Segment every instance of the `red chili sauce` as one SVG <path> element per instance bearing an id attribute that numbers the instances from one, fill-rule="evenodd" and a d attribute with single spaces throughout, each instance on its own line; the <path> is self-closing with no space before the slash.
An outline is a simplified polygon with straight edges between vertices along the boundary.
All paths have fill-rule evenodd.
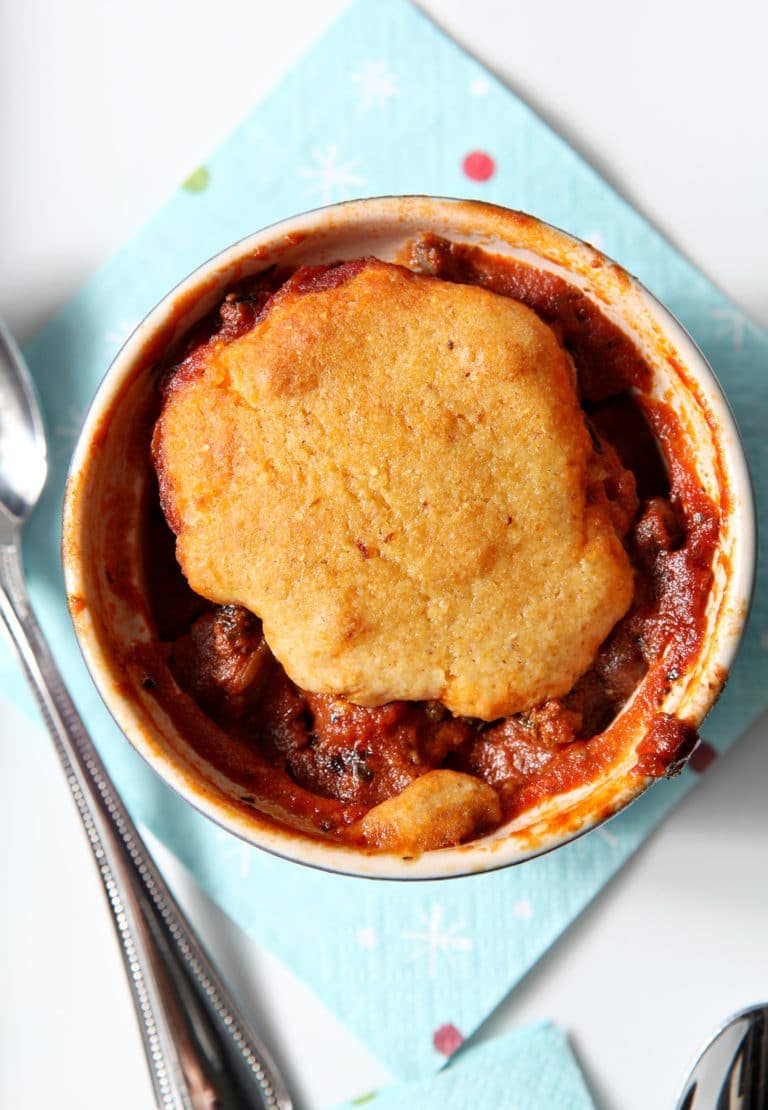
<path id="1" fill-rule="evenodd" d="M 601 647 L 593 664 L 567 695 L 495 723 L 454 717 L 438 702 L 394 702 L 378 708 L 362 708 L 335 697 L 303 691 L 291 682 L 263 639 L 260 621 L 242 607 L 214 605 L 190 591 L 174 557 L 174 538 L 163 517 L 158 497 L 147 505 L 146 552 L 147 594 L 162 650 L 144 658 L 145 683 L 168 708 L 183 735 L 201 755 L 242 787 L 244 803 L 267 800 L 288 809 L 303 827 L 352 841 L 348 826 L 429 770 L 443 766 L 476 775 L 498 790 L 504 821 L 550 796 L 593 780 L 621 749 L 621 729 L 611 723 L 647 674 L 649 679 L 636 702 L 649 723 L 635 770 L 640 775 L 667 776 L 680 768 L 697 743 L 695 731 L 656 708 L 700 645 L 719 524 L 718 512 L 698 484 L 681 427 L 671 409 L 642 395 L 652 374 L 635 346 L 582 292 L 558 276 L 460 244 L 425 237 L 413 246 L 407 263 L 412 269 L 452 281 L 479 285 L 526 303 L 556 330 L 575 363 L 582 402 L 598 453 L 605 454 L 603 483 L 636 573 L 634 602 Z M 163 388 L 173 388 L 174 376 L 195 373 L 198 351 L 213 338 L 229 340 L 252 328 L 289 275 L 272 271 L 240 284 L 189 341 L 184 360 L 166 373 Z M 291 277 L 292 288 L 322 288 L 345 281 L 359 261 L 334 267 L 304 268 Z M 633 472 L 637 491 L 626 486 L 623 467 Z"/>

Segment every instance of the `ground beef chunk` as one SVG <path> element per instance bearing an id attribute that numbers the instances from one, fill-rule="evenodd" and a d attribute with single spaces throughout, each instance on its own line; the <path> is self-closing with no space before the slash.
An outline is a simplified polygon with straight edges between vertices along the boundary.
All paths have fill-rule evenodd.
<path id="1" fill-rule="evenodd" d="M 460 769 L 480 777 L 499 790 L 502 800 L 514 793 L 518 786 L 546 766 L 560 747 L 572 743 L 581 727 L 581 717 L 577 710 L 566 708 L 561 701 L 553 699 L 526 713 L 510 717 L 472 737 L 460 750 L 453 762 Z"/>
<path id="2" fill-rule="evenodd" d="M 189 632 L 174 643 L 170 658 L 171 669 L 178 683 L 214 718 L 227 722 L 238 719 L 259 694 L 274 661 L 262 633 L 260 621 L 244 608 L 228 604 L 206 613 L 191 625 Z"/>
<path id="3" fill-rule="evenodd" d="M 665 498 L 656 497 L 651 499 L 644 505 L 643 510 L 634 530 L 634 542 L 637 555 L 642 565 L 650 569 L 659 553 L 663 551 L 671 551 L 676 549 L 685 537 L 685 523 L 682 513 Z"/>
<path id="4" fill-rule="evenodd" d="M 442 764 L 448 754 L 459 746 L 472 732 L 471 725 L 452 716 L 435 702 L 425 706 L 399 701 L 377 708 L 363 708 L 332 696 L 307 694 L 306 699 L 313 715 L 313 738 L 311 758 L 307 758 L 301 770 L 314 789 L 345 800 L 365 800 L 375 804 L 405 788 L 413 779 Z"/>
<path id="5" fill-rule="evenodd" d="M 591 469 L 588 497 L 593 503 L 603 496 L 607 502 L 612 524 L 618 536 L 625 537 L 637 513 L 639 504 L 637 496 L 635 478 L 632 472 L 625 468 L 617 452 L 611 444 L 597 435 L 593 435 L 596 455 Z"/>
<path id="6" fill-rule="evenodd" d="M 244 334 L 252 328 L 261 315 L 270 295 L 268 290 L 258 290 L 252 293 L 229 293 L 220 307 L 221 326 L 217 334 L 217 339 L 230 341 Z"/>

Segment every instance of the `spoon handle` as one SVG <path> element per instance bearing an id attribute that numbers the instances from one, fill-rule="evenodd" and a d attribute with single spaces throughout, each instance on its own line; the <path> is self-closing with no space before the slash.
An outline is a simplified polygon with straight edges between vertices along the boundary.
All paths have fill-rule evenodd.
<path id="1" fill-rule="evenodd" d="M 120 799 L 69 696 L 30 605 L 23 577 L 18 532 L 0 544 L 0 612 L 52 737 L 96 861 L 112 913 L 137 1012 L 158 1106 L 166 1110 L 290 1110 L 292 1103 L 267 1048 L 251 1033 L 163 880 Z"/>

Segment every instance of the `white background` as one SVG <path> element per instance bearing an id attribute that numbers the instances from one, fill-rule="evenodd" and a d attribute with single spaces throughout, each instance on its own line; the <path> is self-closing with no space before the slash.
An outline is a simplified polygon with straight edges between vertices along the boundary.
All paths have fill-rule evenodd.
<path id="1" fill-rule="evenodd" d="M 155 0 L 0 0 L 0 310 L 21 340 L 29 336 L 206 156 L 277 77 L 295 62 L 344 5 L 338 0 L 229 0 L 225 5 Z M 768 65 L 768 8 L 762 3 L 600 3 L 427 0 L 421 5 L 535 108 L 737 302 L 768 327 Z M 485 1037 L 541 1017 L 555 1017 L 567 1030 L 603 1110 L 663 1110 L 671 1105 L 687 1063 L 706 1033 L 730 1011 L 767 997 L 768 719 L 763 720 L 722 760 L 480 1032 Z M 63 1110 L 142 1110 L 152 1104 L 138 1035 L 102 895 L 58 768 L 38 726 L 24 720 L 0 699 L 0 822 L 3 910 L 0 926 L 0 1106 L 25 1110 L 54 1106 Z M 303 1110 L 316 1110 L 385 1082 L 388 1073 L 292 976 L 227 921 L 161 849 L 160 860 L 254 1023 L 274 1049 Z"/>

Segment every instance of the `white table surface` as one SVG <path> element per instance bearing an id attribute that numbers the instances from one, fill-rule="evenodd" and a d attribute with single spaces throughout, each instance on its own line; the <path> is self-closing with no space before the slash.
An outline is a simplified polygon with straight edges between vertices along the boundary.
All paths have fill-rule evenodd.
<path id="1" fill-rule="evenodd" d="M 343 6 L 342 0 L 231 0 L 225 5 L 155 0 L 31 0 L 0 7 L 2 173 L 0 177 L 0 311 L 23 341 L 221 140 L 250 105 L 297 59 Z M 494 0 L 424 0 L 423 7 L 527 100 L 732 297 L 768 327 L 768 67 L 765 62 L 768 10 L 763 3 L 648 2 L 631 8 L 614 2 L 523 4 Z M 481 1030 L 484 1037 L 548 1016 L 566 1027 L 602 1110 L 663 1110 L 671 1105 L 688 1061 L 709 1030 L 728 1012 L 767 997 L 768 717 L 764 719 L 722 760 Z M 0 768 L 3 913 L 0 919 L 0 1106 L 25 1110 L 142 1110 L 153 1105 L 139 1038 L 99 884 L 56 762 L 39 725 L 23 718 L 0 697 Z M 228 921 L 154 840 L 163 867 L 245 1008 L 283 1066 L 301 1109 L 316 1110 L 384 1083 L 388 1073 L 290 973 Z"/>

